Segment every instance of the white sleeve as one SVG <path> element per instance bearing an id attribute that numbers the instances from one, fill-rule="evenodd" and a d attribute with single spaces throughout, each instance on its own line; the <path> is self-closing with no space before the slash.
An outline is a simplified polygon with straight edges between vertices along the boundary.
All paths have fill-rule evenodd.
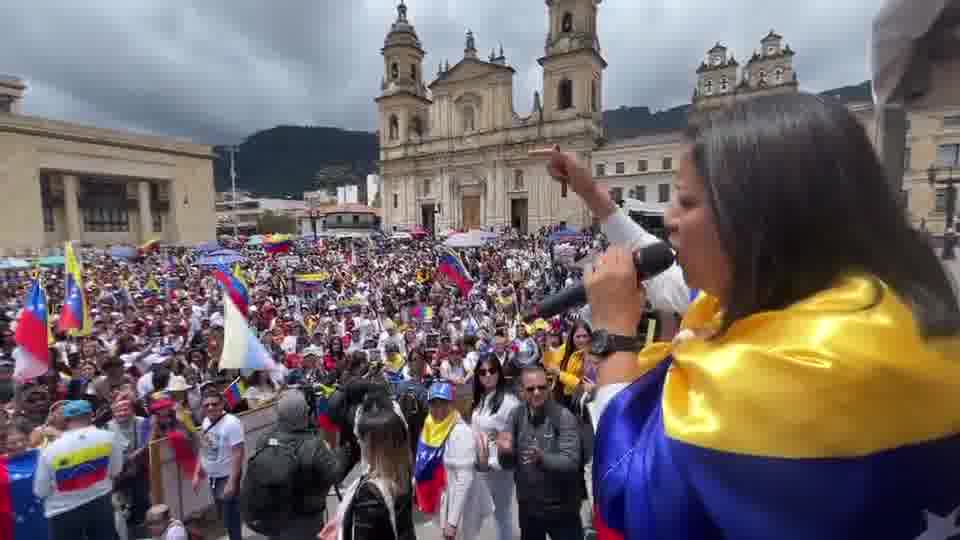
<path id="1" fill-rule="evenodd" d="M 599 386 L 598 387 L 593 401 L 588 404 L 588 408 L 590 413 L 590 417 L 593 424 L 594 430 L 596 432 L 600 419 L 607 406 L 614 397 L 620 392 L 629 386 L 630 383 L 616 383 Z"/>
<path id="2" fill-rule="evenodd" d="M 684 314 L 690 302 L 690 291 L 685 282 L 682 271 L 678 265 L 674 264 L 666 271 L 645 281 L 649 301 L 655 310 Z M 618 208 L 613 214 L 608 217 L 602 225 L 602 230 L 612 244 L 625 246 L 631 249 L 639 249 L 661 240 L 647 231 Z"/>
<path id="3" fill-rule="evenodd" d="M 167 532 L 164 540 L 188 540 L 188 536 L 185 527 L 181 525 L 177 525 L 171 527 Z"/>
<path id="4" fill-rule="evenodd" d="M 231 448 L 244 443 L 245 437 L 244 428 L 242 422 L 238 419 L 234 417 L 232 422 L 228 423 L 225 427 L 225 433 L 228 448 Z"/>
<path id="5" fill-rule="evenodd" d="M 122 442 L 118 436 L 115 433 L 110 435 L 112 436 L 112 446 L 109 464 L 109 473 L 111 478 L 115 478 L 122 472 L 125 460 L 124 457 L 126 443 Z M 136 430 L 136 423 L 133 424 Z"/>
<path id="6" fill-rule="evenodd" d="M 444 456 L 444 463 L 448 481 L 446 489 L 445 519 L 447 524 L 459 526 L 466 501 L 467 495 L 474 480 L 474 467 L 476 450 L 472 430 L 464 424 L 455 427 L 448 440 Z"/>
<path id="7" fill-rule="evenodd" d="M 33 491 L 35 496 L 41 499 L 44 499 L 53 493 L 52 479 L 53 479 L 49 465 L 45 456 L 41 454 L 38 459 L 37 467 L 34 477 Z"/>

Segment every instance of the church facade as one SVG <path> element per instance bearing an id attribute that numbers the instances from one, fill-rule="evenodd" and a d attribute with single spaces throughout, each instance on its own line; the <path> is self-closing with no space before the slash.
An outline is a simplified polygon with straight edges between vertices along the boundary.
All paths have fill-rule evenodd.
<path id="1" fill-rule="evenodd" d="M 381 93 L 377 98 L 384 221 L 387 231 L 418 227 L 438 232 L 448 229 L 496 228 L 511 227 L 527 232 L 549 224 L 563 222 L 575 227 L 589 224 L 590 215 L 577 196 L 548 177 L 542 161 L 528 159 L 529 150 L 557 145 L 588 163 L 602 135 L 602 83 L 606 62 L 602 56 L 597 33 L 598 0 L 547 0 L 549 27 L 543 56 L 537 60 L 543 71 L 543 95 L 533 94 L 533 111 L 527 116 L 516 114 L 513 101 L 513 70 L 501 49 L 483 59 L 478 53 L 475 37 L 468 30 L 462 59 L 453 65 L 441 64 L 433 81 L 426 81 L 423 63 L 426 50 L 409 19 L 406 6 L 402 0 L 382 48 L 384 71 Z"/>

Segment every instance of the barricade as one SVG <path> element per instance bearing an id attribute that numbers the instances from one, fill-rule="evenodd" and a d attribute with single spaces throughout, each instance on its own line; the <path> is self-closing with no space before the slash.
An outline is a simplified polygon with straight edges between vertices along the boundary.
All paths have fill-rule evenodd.
<path id="1" fill-rule="evenodd" d="M 173 515 L 181 519 L 187 519 L 201 516 L 214 505 L 207 481 L 202 482 L 198 492 L 194 492 L 192 486 L 192 474 L 184 473 L 177 464 L 170 446 L 165 439 L 159 439 L 150 444 L 150 481 L 152 504 L 167 504 Z M 237 415 L 245 429 L 245 455 L 248 460 L 259 443 L 261 438 L 275 426 L 277 420 L 276 403 L 272 402 L 260 407 Z"/>

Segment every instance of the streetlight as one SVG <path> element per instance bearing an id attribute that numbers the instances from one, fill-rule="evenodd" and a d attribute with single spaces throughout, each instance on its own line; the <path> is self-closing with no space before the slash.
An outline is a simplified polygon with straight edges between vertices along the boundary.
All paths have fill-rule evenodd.
<path id="1" fill-rule="evenodd" d="M 944 244 L 942 252 L 942 260 L 952 260 L 956 258 L 954 250 L 956 242 L 956 233 L 954 229 L 954 223 L 957 191 L 956 186 L 957 180 L 952 177 L 954 166 L 947 166 L 938 168 L 932 165 L 928 169 L 928 181 L 932 188 L 936 190 L 938 185 L 945 185 L 945 210 L 946 218 L 944 232 Z M 938 171 L 946 170 L 948 174 L 948 179 L 937 179 Z"/>

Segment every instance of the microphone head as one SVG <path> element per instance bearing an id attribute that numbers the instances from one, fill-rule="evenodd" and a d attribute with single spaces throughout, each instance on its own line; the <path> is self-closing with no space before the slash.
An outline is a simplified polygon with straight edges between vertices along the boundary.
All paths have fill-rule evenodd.
<path id="1" fill-rule="evenodd" d="M 661 242 L 657 242 L 640 249 L 635 255 L 637 267 L 641 274 L 641 278 L 645 279 L 656 275 L 666 270 L 672 266 L 676 259 L 674 251 L 667 243 Z"/>

